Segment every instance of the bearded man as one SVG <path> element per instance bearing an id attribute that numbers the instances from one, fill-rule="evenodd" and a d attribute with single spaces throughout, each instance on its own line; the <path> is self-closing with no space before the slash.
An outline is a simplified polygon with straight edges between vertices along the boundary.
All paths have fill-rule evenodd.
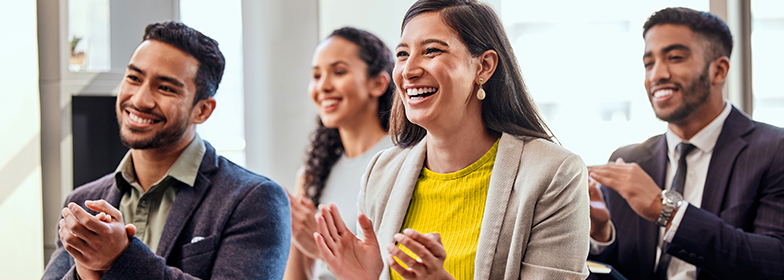
<path id="1" fill-rule="evenodd" d="M 279 185 L 265 177 L 252 173 L 217 155 L 215 149 L 196 134 L 196 126 L 209 118 L 216 106 L 214 95 L 222 78 L 225 61 L 216 41 L 181 23 L 166 22 L 148 25 L 142 42 L 131 57 L 116 101 L 116 112 L 123 144 L 130 148 L 115 172 L 75 189 L 67 198 L 58 227 L 58 246 L 46 268 L 44 279 L 275 279 L 282 279 L 290 242 L 290 215 L 287 195 Z"/>
<path id="2" fill-rule="evenodd" d="M 782 279 L 784 275 L 784 186 L 784 129 L 754 121 L 723 99 L 722 91 L 729 68 L 729 58 L 732 51 L 732 35 L 724 22 L 711 14 L 684 8 L 667 8 L 654 13 L 644 25 L 645 48 L 643 62 L 646 70 L 645 85 L 650 102 L 657 117 L 668 123 L 667 131 L 642 143 L 621 148 L 615 151 L 606 165 L 589 167 L 591 206 L 591 254 L 589 258 L 611 264 L 630 279 Z"/>

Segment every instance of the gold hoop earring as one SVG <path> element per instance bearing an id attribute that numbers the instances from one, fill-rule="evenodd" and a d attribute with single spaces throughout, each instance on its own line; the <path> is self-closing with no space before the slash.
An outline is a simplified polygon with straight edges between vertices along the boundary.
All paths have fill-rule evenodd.
<path id="1" fill-rule="evenodd" d="M 484 100 L 486 96 L 486 92 L 485 91 L 483 88 L 484 81 L 483 78 L 479 78 L 480 88 L 477 93 L 477 98 L 480 100 Z"/>

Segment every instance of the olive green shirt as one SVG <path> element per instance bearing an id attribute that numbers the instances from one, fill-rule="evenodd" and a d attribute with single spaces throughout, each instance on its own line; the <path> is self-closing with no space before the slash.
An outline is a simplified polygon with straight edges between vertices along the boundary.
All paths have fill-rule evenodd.
<path id="1" fill-rule="evenodd" d="M 193 187 L 196 180 L 200 164 L 206 151 L 206 146 L 197 134 L 192 141 L 173 164 L 164 176 L 145 192 L 140 185 L 136 177 L 132 157 L 130 151 L 125 155 L 115 172 L 116 185 L 123 194 L 119 208 L 125 223 L 135 225 L 137 229 L 136 236 L 154 252 L 156 252 L 166 221 L 179 189 L 184 186 Z"/>

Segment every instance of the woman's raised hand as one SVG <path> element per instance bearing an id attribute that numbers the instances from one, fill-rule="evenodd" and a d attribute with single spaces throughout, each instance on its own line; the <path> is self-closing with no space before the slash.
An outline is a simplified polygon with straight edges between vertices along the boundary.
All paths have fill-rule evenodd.
<path id="1" fill-rule="evenodd" d="M 329 207 L 322 205 L 318 206 L 321 213 L 315 214 L 315 218 L 318 225 L 318 232 L 313 234 L 320 254 L 332 273 L 339 279 L 378 279 L 383 269 L 384 265 L 380 254 L 379 247 L 371 222 L 363 213 L 358 216 L 359 225 L 364 234 L 364 242 L 349 231 L 341 217 L 336 206 L 330 202 Z"/>
<path id="2" fill-rule="evenodd" d="M 317 224 L 314 218 L 316 211 L 314 204 L 310 199 L 299 195 L 292 195 L 287 192 L 289 197 L 291 210 L 292 232 L 292 244 L 301 252 L 306 256 L 312 259 L 319 259 L 321 258 L 313 238 L 313 233 L 317 232 Z"/>
<path id="3" fill-rule="evenodd" d="M 410 256 L 401 250 L 394 244 L 388 244 L 387 249 L 390 253 L 387 258 L 388 265 L 405 279 L 454 279 L 443 267 L 446 257 L 446 253 L 438 233 L 432 233 L 422 234 L 412 229 L 405 229 L 402 234 L 395 234 L 394 239 L 417 255 L 420 259 L 415 259 Z M 407 269 L 400 265 L 393 257 L 396 257 L 409 268 Z"/>

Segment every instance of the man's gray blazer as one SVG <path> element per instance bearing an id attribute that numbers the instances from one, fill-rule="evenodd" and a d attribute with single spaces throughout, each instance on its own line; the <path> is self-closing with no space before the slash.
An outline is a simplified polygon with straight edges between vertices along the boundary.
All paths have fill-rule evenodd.
<path id="1" fill-rule="evenodd" d="M 253 173 L 216 154 L 215 149 L 205 140 L 206 150 L 194 186 L 180 188 L 166 222 L 156 254 L 137 238 L 133 238 L 129 246 L 114 263 L 102 279 L 191 279 L 195 278 L 210 279 L 282 279 L 290 246 L 290 210 L 287 196 L 282 188 L 270 179 Z M 85 200 L 104 199 L 117 208 L 123 194 L 116 185 L 114 174 L 110 174 L 77 188 L 67 197 L 65 205 L 73 201 L 89 211 L 84 205 Z M 73 279 L 74 260 L 58 240 L 58 246 L 46 268 L 44 279 Z"/>

